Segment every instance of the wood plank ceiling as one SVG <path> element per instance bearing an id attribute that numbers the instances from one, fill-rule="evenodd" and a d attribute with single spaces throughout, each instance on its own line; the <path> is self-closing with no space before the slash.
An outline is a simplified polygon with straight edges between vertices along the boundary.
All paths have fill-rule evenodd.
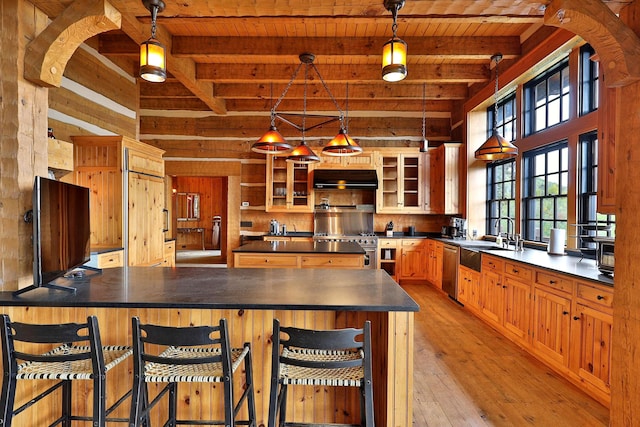
<path id="1" fill-rule="evenodd" d="M 540 40 L 540 35 L 554 31 L 542 24 L 545 7 L 550 1 L 466 0 L 408 0 L 399 12 L 397 33 L 408 45 L 408 77 L 400 83 L 388 83 L 381 80 L 381 47 L 392 35 L 392 18 L 381 0 L 271 0 L 206 0 L 166 1 L 166 9 L 159 14 L 157 38 L 168 47 L 168 80 L 162 84 L 142 82 L 140 86 L 140 139 L 167 148 L 197 140 L 200 144 L 251 143 L 269 128 L 269 110 L 287 85 L 299 63 L 298 55 L 307 51 L 316 55 L 315 63 L 329 90 L 348 117 L 349 133 L 364 145 L 417 145 L 421 139 L 423 108 L 426 109 L 427 135 L 430 141 L 460 139 L 461 103 L 493 78 L 490 57 L 498 51 L 505 59 L 500 67 L 507 67 Z M 122 29 L 99 35 L 98 51 L 135 76 L 138 65 L 138 44 L 150 36 L 150 15 L 140 0 L 109 0 L 123 14 Z M 338 114 L 335 106 L 315 74 L 310 74 L 307 87 L 307 113 Z M 303 108 L 304 78 L 302 69 L 277 110 L 301 112 Z M 306 134 L 309 145 L 321 145 L 338 131 L 337 125 L 327 125 Z M 69 4 L 69 0 L 33 0 L 35 4 L 53 19 Z M 301 138 L 300 132 L 285 124 L 277 124 L 280 131 L 293 141 Z M 616 12 L 629 0 L 605 2 Z"/>

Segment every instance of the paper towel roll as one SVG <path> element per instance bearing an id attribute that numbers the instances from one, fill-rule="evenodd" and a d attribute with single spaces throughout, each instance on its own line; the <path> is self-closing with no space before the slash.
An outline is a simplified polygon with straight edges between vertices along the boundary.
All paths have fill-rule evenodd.
<path id="1" fill-rule="evenodd" d="M 566 230 L 553 228 L 551 229 L 550 238 L 548 245 L 547 252 L 550 254 L 560 255 L 564 255 L 565 250 L 564 250 L 566 235 Z"/>

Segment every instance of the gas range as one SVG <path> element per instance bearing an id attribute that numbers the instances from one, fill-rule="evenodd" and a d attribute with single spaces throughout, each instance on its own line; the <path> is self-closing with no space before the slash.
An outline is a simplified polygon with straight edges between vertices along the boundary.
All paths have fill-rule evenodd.
<path id="1" fill-rule="evenodd" d="M 373 233 L 364 233 L 356 235 L 338 235 L 320 234 L 322 233 L 313 235 L 313 241 L 336 242 L 354 242 L 360 244 L 364 249 L 373 248 L 377 248 L 378 242 L 378 237 Z"/>

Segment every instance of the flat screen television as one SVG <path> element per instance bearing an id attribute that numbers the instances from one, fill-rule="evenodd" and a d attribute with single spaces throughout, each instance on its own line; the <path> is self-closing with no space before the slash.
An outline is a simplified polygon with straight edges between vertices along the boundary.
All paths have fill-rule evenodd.
<path id="1" fill-rule="evenodd" d="M 46 287 L 58 289 L 74 290 L 74 288 L 57 286 L 52 283 L 56 279 L 65 275 L 70 271 L 82 265 L 90 260 L 90 221 L 89 192 L 88 188 L 37 176 L 34 183 L 33 196 L 33 245 L 34 251 L 33 274 L 34 284 L 29 288 Z M 25 288 L 18 292 L 29 290 Z"/>

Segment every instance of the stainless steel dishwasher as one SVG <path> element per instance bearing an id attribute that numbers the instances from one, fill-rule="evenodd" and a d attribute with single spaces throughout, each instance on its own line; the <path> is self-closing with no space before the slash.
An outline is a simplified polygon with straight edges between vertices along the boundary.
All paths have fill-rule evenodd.
<path id="1" fill-rule="evenodd" d="M 443 271 L 442 288 L 452 299 L 457 300 L 457 277 L 459 258 L 459 249 L 457 246 L 445 244 L 444 246 L 443 259 Z"/>

